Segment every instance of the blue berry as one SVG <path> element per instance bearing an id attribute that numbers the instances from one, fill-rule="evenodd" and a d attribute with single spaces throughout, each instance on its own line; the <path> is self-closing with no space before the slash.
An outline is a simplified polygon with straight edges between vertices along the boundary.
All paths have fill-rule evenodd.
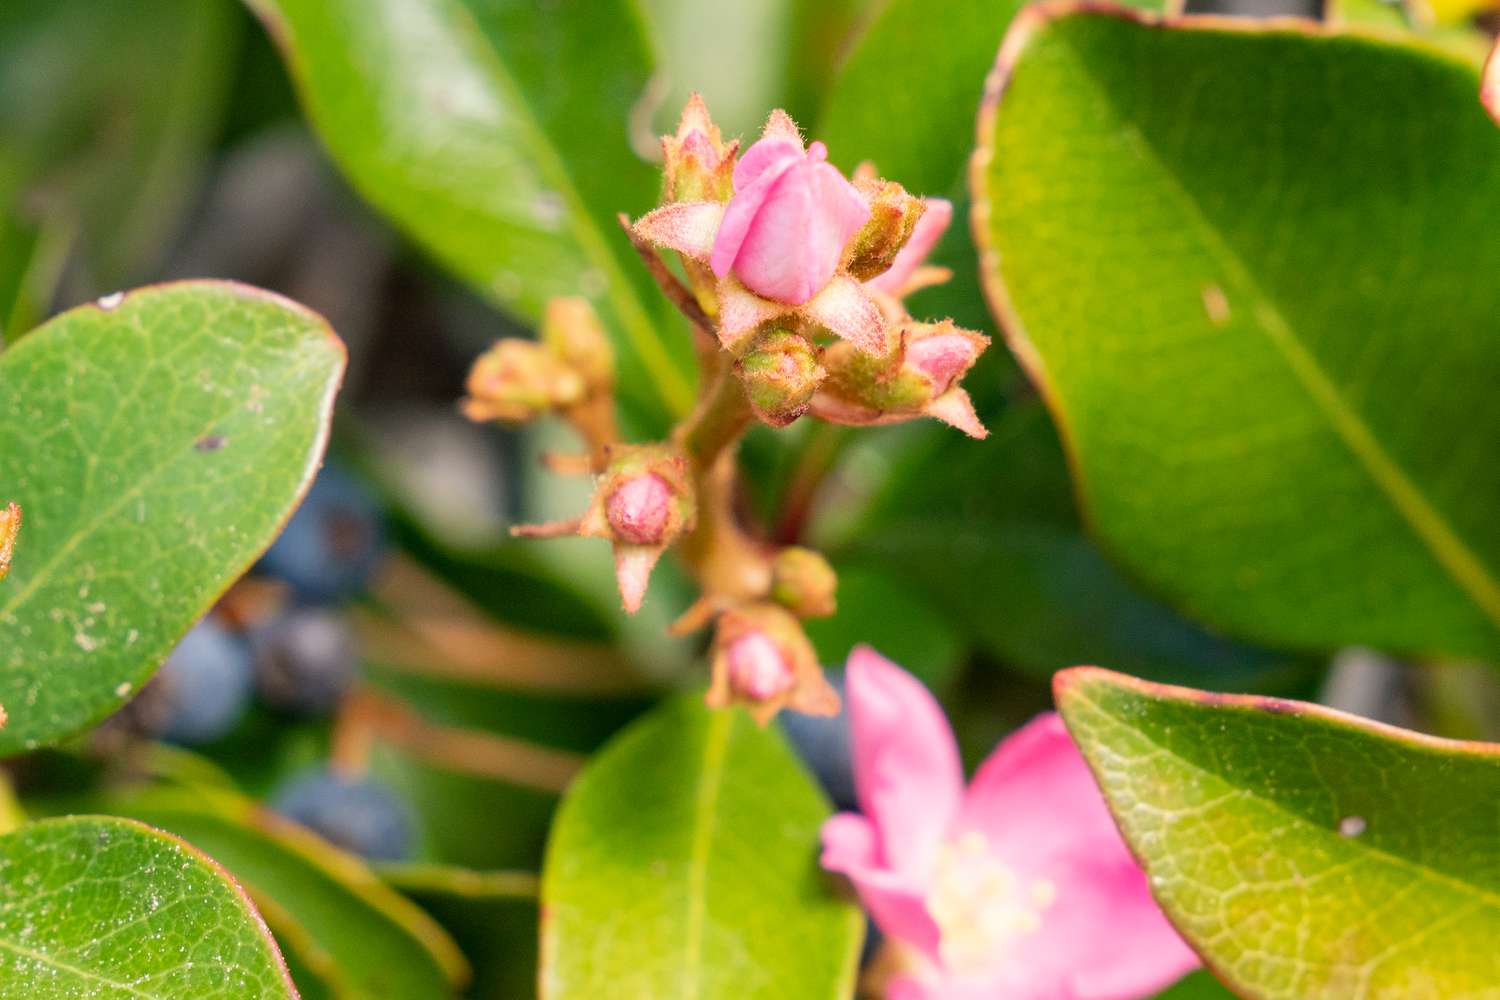
<path id="1" fill-rule="evenodd" d="M 351 627 L 343 614 L 328 608 L 306 607 L 291 609 L 257 626 L 251 633 L 256 688 L 262 700 L 271 707 L 294 714 L 310 716 L 327 715 L 337 708 L 356 678 L 358 667 L 358 646 Z"/>
<path id="2" fill-rule="evenodd" d="M 225 736 L 242 717 L 249 701 L 252 687 L 251 657 L 246 643 L 212 618 L 206 618 L 185 635 L 143 694 L 153 707 L 151 728 L 165 740 L 186 745 L 199 745 Z"/>
<path id="3" fill-rule="evenodd" d="M 407 805 L 390 789 L 371 780 L 346 778 L 330 770 L 320 769 L 297 776 L 282 785 L 270 798 L 271 809 L 305 826 L 330 842 L 352 853 L 374 860 L 404 860 L 412 855 L 415 837 L 413 817 Z"/>
<path id="4" fill-rule="evenodd" d="M 302 503 L 272 547 L 261 557 L 260 570 L 284 581 L 304 600 L 332 604 L 346 599 L 364 588 L 377 566 L 384 551 L 382 520 L 375 500 L 355 478 L 335 467 L 323 468 Z"/>
<path id="5" fill-rule="evenodd" d="M 853 774 L 848 708 L 846 703 L 838 716 L 830 717 L 816 717 L 788 711 L 779 714 L 778 721 L 790 744 L 812 773 L 837 808 L 844 810 L 858 810 Z M 842 674 L 829 671 L 828 680 L 844 699 L 844 683 Z"/>

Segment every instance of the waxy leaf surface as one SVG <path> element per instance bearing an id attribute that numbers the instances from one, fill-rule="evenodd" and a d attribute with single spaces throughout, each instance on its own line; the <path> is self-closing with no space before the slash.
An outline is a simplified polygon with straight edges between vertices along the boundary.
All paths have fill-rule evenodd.
<path id="1" fill-rule="evenodd" d="M 1494 996 L 1500 969 L 1500 747 L 1440 740 L 1375 724 L 1313 705 L 1247 696 L 1227 696 L 1153 684 L 1095 668 L 1078 668 L 1060 673 L 1055 684 L 1059 709 L 1100 783 L 1123 833 L 1151 879 L 1152 891 L 1172 921 L 1221 978 L 1239 994 L 1260 1000 L 1435 1000 Z"/>
<path id="2" fill-rule="evenodd" d="M 1302 27 L 1187 19 L 1158 23 L 1141 14 L 1055 9 L 1024 15 L 1006 39 L 980 123 L 981 145 L 973 161 L 974 217 L 990 297 L 1015 351 L 1050 402 L 1073 460 L 1085 514 L 1108 548 L 1156 590 L 1209 623 L 1270 643 L 1318 649 L 1360 643 L 1408 652 L 1500 657 L 1500 468 L 1489 447 L 1500 427 L 1500 285 L 1483 277 L 1500 267 L 1500 135 L 1478 106 L 1476 68 L 1425 46 Z"/>
<path id="3" fill-rule="evenodd" d="M 147 288 L 69 311 L 46 324 L 0 356 L 0 484 L 26 517 L 9 576 L 0 587 L 0 700 L 10 717 L 0 736 L 0 755 L 67 737 L 104 717 L 135 693 L 193 623 L 267 546 L 298 501 L 324 452 L 330 408 L 344 365 L 343 347 L 319 317 L 279 297 L 228 283 L 190 282 Z"/>
<path id="4" fill-rule="evenodd" d="M 689 406 L 691 383 L 661 336 L 661 316 L 644 305 L 659 299 L 615 220 L 617 213 L 643 214 L 659 196 L 657 173 L 632 150 L 632 127 L 638 141 L 654 144 L 647 122 L 634 112 L 651 75 L 651 55 L 636 7 L 628 0 L 607 0 L 551 6 L 504 0 L 248 0 L 283 50 L 311 121 L 336 160 L 366 197 L 482 293 L 525 319 L 536 320 L 554 295 L 587 295 L 601 308 L 621 348 L 622 390 L 657 414 Z"/>
<path id="5" fill-rule="evenodd" d="M 601 996 L 743 1000 L 847 998 L 852 995 L 863 919 L 817 868 L 818 830 L 831 809 L 774 731 L 759 728 L 740 710 L 710 712 L 690 694 L 666 705 L 634 724 L 597 755 L 566 796 L 553 829 L 543 878 L 542 993 L 544 1000 L 592 1000 Z"/>
<path id="6" fill-rule="evenodd" d="M 297 996 L 270 934 L 243 892 L 219 865 L 178 839 L 132 821 L 103 817 L 78 817 L 33 823 L 0 839 L 0 996 L 40 1000 L 293 1000 Z"/>
<path id="7" fill-rule="evenodd" d="M 223 864 L 261 907 L 293 965 L 303 990 L 317 989 L 342 1000 L 438 1000 L 450 997 L 467 975 L 467 966 L 456 945 L 430 917 L 378 880 L 367 867 L 300 828 L 228 792 L 162 789 L 105 801 L 111 810 L 145 821 L 184 838 Z"/>

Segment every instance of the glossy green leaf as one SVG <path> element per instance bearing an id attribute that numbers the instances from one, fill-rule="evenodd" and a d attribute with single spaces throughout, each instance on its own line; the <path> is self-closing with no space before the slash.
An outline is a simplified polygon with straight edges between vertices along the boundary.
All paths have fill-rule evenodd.
<path id="1" fill-rule="evenodd" d="M 380 875 L 391 885 L 419 904 L 445 926 L 474 964 L 474 979 L 464 995 L 472 1000 L 518 1000 L 535 995 L 537 978 L 538 892 L 537 876 L 529 872 L 477 871 L 441 865 L 407 864 L 381 866 Z"/>
<path id="2" fill-rule="evenodd" d="M 1499 286 L 1480 278 L 1500 265 L 1500 135 L 1477 104 L 1475 68 L 1424 46 L 1301 27 L 1189 19 L 1162 26 L 1139 14 L 1051 11 L 1016 25 L 1003 50 L 985 113 L 973 178 L 991 297 L 1017 353 L 1050 401 L 1071 454 L 1087 516 L 1108 547 L 1151 585 L 1205 621 L 1273 643 L 1320 649 L 1358 642 L 1403 651 L 1500 656 L 1500 471 L 1486 444 L 1500 428 Z"/>
<path id="3" fill-rule="evenodd" d="M 69 736 L 112 711 L 144 683 L 177 640 L 269 543 L 300 497 L 322 455 L 332 401 L 345 363 L 343 347 L 319 317 L 279 297 L 228 283 L 188 282 L 147 288 L 63 313 L 0 356 L 0 483 L 25 512 L 25 533 L 0 596 L 0 698 L 11 718 L 0 734 L 0 755 Z"/>
<path id="4" fill-rule="evenodd" d="M 1302 693 L 1313 667 L 1299 658 L 1225 639 L 1202 628 L 1141 591 L 1106 560 L 1079 524 L 1062 451 L 1044 409 L 1033 400 L 1009 406 L 992 424 L 990 439 L 977 443 L 938 427 L 924 433 L 899 456 L 883 491 L 844 545 L 845 558 L 880 565 L 939 609 L 959 632 L 1009 665 L 1045 679 L 1062 666 L 1103 662 L 1154 680 L 1252 689 L 1268 693 Z"/>
<path id="5" fill-rule="evenodd" d="M 1123 833 L 1149 874 L 1154 894 L 1176 926 L 1224 981 L 1243 995 L 1261 1000 L 1433 1000 L 1489 994 L 1500 979 L 1500 881 L 1500 747 L 1441 740 L 1372 723 L 1313 705 L 1160 686 L 1094 668 L 1078 668 L 1059 674 L 1055 685 L 1059 709 L 1100 783 Z"/>
<path id="6" fill-rule="evenodd" d="M 601 752 L 573 785 L 554 824 L 543 877 L 542 996 L 547 1000 L 586 1000 L 606 996 L 700 998 L 832 1000 L 852 996 L 863 917 L 841 898 L 817 867 L 818 831 L 830 808 L 773 730 L 760 729 L 740 711 L 709 712 L 696 695 L 685 695 L 634 724 Z"/>
<path id="7" fill-rule="evenodd" d="M 176 838 L 131 821 L 101 817 L 78 817 L 33 823 L 0 839 L 0 994 L 30 1000 L 72 1000 L 86 997 L 101 1000 L 293 1000 L 297 996 L 269 933 L 240 887 L 215 862 Z"/>
<path id="8" fill-rule="evenodd" d="M 237 41 L 237 14 L 231 0 L 135 0 L 128 4 L 97 3 L 92 0 L 50 0 L 44 3 L 10 3 L 0 13 L 0 149 L 0 215 L 19 225 L 65 231 L 78 237 L 72 280 L 87 289 L 106 291 L 144 275 L 164 255 L 183 211 L 189 207 L 206 150 L 224 109 Z"/>
<path id="9" fill-rule="evenodd" d="M 657 294 L 614 219 L 618 212 L 641 214 L 656 202 L 659 181 L 631 147 L 631 128 L 650 133 L 633 109 L 647 87 L 652 56 L 631 0 L 608 0 L 552 7 L 514 0 L 248 0 L 284 50 L 310 118 L 339 164 L 367 198 L 489 298 L 526 318 L 537 319 L 548 298 L 586 294 L 605 312 L 621 348 L 622 386 L 638 402 L 684 412 L 692 398 L 684 367 L 687 337 L 665 341 Z"/>
<path id="10" fill-rule="evenodd" d="M 386 886 L 359 861 L 247 800 L 219 790 L 158 788 L 105 800 L 109 809 L 179 835 L 223 864 L 257 901 L 288 955 L 295 955 L 302 977 L 310 976 L 332 996 L 350 1000 L 421 1000 L 451 997 L 469 973 L 458 947 L 430 917 Z"/>

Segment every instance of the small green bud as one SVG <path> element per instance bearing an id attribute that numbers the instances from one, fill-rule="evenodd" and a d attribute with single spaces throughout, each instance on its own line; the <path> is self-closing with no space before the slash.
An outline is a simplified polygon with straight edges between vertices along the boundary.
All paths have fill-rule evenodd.
<path id="1" fill-rule="evenodd" d="M 783 427 L 793 422 L 806 411 L 813 396 L 826 374 L 818 360 L 817 352 L 804 337 L 786 330 L 774 329 L 760 337 L 753 347 L 736 362 L 735 370 L 743 385 L 751 405 L 759 419 L 773 427 Z"/>
<path id="2" fill-rule="evenodd" d="M 897 182 L 861 179 L 856 186 L 870 208 L 869 219 L 850 241 L 845 251 L 845 267 L 852 276 L 863 283 L 886 272 L 910 239 L 926 207 L 922 199 L 911 195 Z"/>
<path id="3" fill-rule="evenodd" d="M 780 551 L 773 560 L 771 597 L 800 618 L 827 617 L 836 613 L 837 575 L 826 558 L 813 550 L 801 547 L 788 547 Z"/>

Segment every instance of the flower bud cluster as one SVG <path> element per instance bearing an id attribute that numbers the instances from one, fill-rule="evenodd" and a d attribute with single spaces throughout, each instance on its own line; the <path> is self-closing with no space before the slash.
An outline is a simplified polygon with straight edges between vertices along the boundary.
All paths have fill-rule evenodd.
<path id="1" fill-rule="evenodd" d="M 528 422 L 549 413 L 565 413 L 591 399 L 608 398 L 612 392 L 614 379 L 613 353 L 607 337 L 592 307 L 582 298 L 558 298 L 549 303 L 540 341 L 512 338 L 502 339 L 477 359 L 471 369 L 466 386 L 468 395 L 461 405 L 466 416 L 477 422 L 496 421 L 511 423 Z"/>
<path id="2" fill-rule="evenodd" d="M 734 455 L 739 440 L 754 420 L 780 429 L 805 416 L 857 427 L 933 416 L 980 438 L 986 433 L 961 382 L 990 341 L 949 321 L 919 322 L 908 313 L 904 297 L 949 275 L 925 262 L 952 220 L 951 203 L 918 196 L 864 164 L 850 180 L 833 165 L 822 142 L 807 143 L 785 112 L 773 111 L 759 138 L 742 151 L 737 140 L 725 141 L 699 96 L 692 97 L 674 134 L 663 137 L 663 194 L 660 206 L 625 227 L 643 261 L 664 292 L 698 330 L 702 374 L 699 403 L 664 443 L 626 445 L 618 441 L 613 415 L 614 367 L 605 333 L 584 300 L 553 301 L 539 342 L 503 341 L 478 360 L 471 376 L 466 411 L 476 419 L 528 420 L 549 412 L 566 417 L 591 445 L 587 457 L 551 456 L 552 469 L 595 474 L 595 492 L 579 518 L 515 530 L 526 536 L 584 535 L 610 542 L 624 608 L 634 614 L 642 604 L 650 574 L 665 550 L 674 546 L 703 589 L 702 597 L 672 627 L 677 635 L 715 623 L 710 705 L 745 704 L 762 723 L 783 708 L 815 714 L 836 714 L 840 699 L 824 677 L 801 621 L 835 613 L 837 576 L 826 559 L 806 547 L 775 547 L 741 526 Z M 677 254 L 682 277 L 660 258 L 660 250 Z"/>
<path id="3" fill-rule="evenodd" d="M 734 144 L 724 144 L 697 96 L 688 105 L 676 134 L 662 139 L 668 165 L 665 204 L 632 224 L 633 239 L 677 253 L 722 346 L 729 351 L 758 419 L 775 427 L 785 426 L 808 412 L 837 423 L 875 424 L 933 416 L 979 437 L 984 433 L 967 395 L 956 384 L 989 342 L 983 336 L 940 323 L 954 334 L 952 360 L 965 359 L 952 378 L 930 371 L 922 356 L 925 325 L 914 322 L 900 300 L 910 292 L 947 278 L 949 272 L 923 263 L 952 220 L 952 205 L 945 200 L 916 197 L 898 183 L 878 178 L 866 164 L 852 182 L 831 165 L 822 142 L 805 145 L 795 124 L 781 111 L 772 114 L 759 140 L 738 156 Z"/>

